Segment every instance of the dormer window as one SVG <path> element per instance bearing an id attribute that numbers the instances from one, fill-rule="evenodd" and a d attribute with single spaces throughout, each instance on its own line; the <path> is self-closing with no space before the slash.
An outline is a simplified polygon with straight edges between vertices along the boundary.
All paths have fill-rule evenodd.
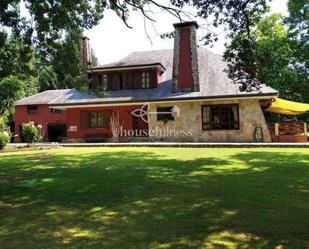
<path id="1" fill-rule="evenodd" d="M 111 71 L 100 73 L 93 73 L 91 76 L 91 81 L 89 85 L 89 89 L 93 90 L 104 91 L 114 91 L 134 89 L 142 89 L 155 88 L 158 86 L 159 78 L 159 72 L 155 70 L 151 70 L 143 71 L 139 70 L 121 71 L 113 70 L 115 71 Z"/>
<path id="2" fill-rule="evenodd" d="M 114 91 L 134 89 L 141 89 L 154 88 L 158 87 L 160 81 L 160 77 L 166 70 L 163 65 L 159 62 L 156 63 L 132 65 L 127 63 L 113 63 L 105 66 L 99 67 L 95 67 L 88 70 L 90 74 L 94 79 L 92 84 L 88 87 L 93 90 L 110 91 Z"/>
<path id="3" fill-rule="evenodd" d="M 149 72 L 143 72 L 141 75 L 141 84 L 142 82 L 141 87 L 144 88 L 150 88 L 150 76 Z"/>
<path id="4" fill-rule="evenodd" d="M 106 74 L 102 74 L 100 78 L 100 84 L 101 90 L 106 91 L 108 90 L 108 75 Z"/>

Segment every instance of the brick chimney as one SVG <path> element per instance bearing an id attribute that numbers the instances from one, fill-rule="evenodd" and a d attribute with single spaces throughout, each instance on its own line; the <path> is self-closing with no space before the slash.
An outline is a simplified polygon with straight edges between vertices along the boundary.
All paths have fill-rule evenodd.
<path id="1" fill-rule="evenodd" d="M 196 32 L 198 26 L 197 22 L 184 22 L 174 24 L 175 32 L 174 46 L 173 69 L 173 92 L 184 92 L 199 91 L 199 86 L 198 63 L 197 53 Z"/>
<path id="2" fill-rule="evenodd" d="M 89 38 L 85 36 L 82 36 L 80 42 L 80 64 L 82 72 L 84 78 L 87 78 L 87 70 L 89 66 L 91 63 L 91 49 L 89 41 Z"/>

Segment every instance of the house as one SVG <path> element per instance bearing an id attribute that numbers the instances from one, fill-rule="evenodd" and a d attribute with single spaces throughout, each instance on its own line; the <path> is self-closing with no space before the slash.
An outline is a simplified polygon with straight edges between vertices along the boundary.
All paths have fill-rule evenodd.
<path id="1" fill-rule="evenodd" d="M 135 52 L 117 62 L 91 68 L 85 70 L 91 80 L 89 86 L 91 90 L 101 91 L 100 96 L 87 92 L 80 92 L 75 89 L 53 90 L 40 93 L 20 100 L 15 103 L 15 130 L 19 135 L 22 122 L 32 121 L 43 126 L 42 133 L 46 140 L 74 142 L 107 140 L 112 137 L 114 125 L 118 124 L 118 135 L 121 141 L 136 141 L 140 140 L 159 141 L 193 141 L 226 142 L 252 142 L 254 130 L 258 124 L 262 127 L 265 142 L 270 142 L 271 138 L 264 117 L 261 107 L 261 102 L 270 101 L 278 95 L 277 91 L 264 85 L 259 92 L 241 92 L 237 86 L 229 79 L 224 71 L 226 63 L 222 60 L 222 56 L 214 54 L 203 48 L 198 48 L 196 42 L 196 31 L 198 27 L 196 22 L 175 23 L 175 37 L 173 50 L 164 50 Z M 81 43 L 82 64 L 86 64 L 89 57 L 89 49 L 88 39 L 84 38 Z M 117 122 L 111 123 L 111 118 Z M 17 140 L 22 140 L 20 135 Z"/>

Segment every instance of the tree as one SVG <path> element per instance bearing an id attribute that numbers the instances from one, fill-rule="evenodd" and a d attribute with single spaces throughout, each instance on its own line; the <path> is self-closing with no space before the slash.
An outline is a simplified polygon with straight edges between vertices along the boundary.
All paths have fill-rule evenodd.
<path id="1" fill-rule="evenodd" d="M 229 67 L 229 73 L 235 75 L 240 72 L 244 75 L 249 74 L 258 81 L 266 84 L 274 88 L 279 91 L 280 97 L 295 101 L 309 103 L 309 91 L 307 91 L 309 79 L 306 73 L 295 66 L 295 62 L 299 60 L 294 56 L 298 49 L 290 39 L 288 30 L 284 24 L 281 15 L 277 14 L 273 14 L 262 19 L 256 26 L 251 36 L 251 40 L 240 34 L 236 37 L 227 48 L 224 57 L 230 62 Z M 243 86 L 245 88 L 249 86 L 245 81 Z"/>
<path id="2" fill-rule="evenodd" d="M 77 87 L 80 83 L 81 79 L 80 58 L 80 39 L 82 35 L 81 31 L 76 30 L 68 32 L 67 33 L 64 40 L 59 42 L 55 43 L 55 50 L 47 59 L 42 61 L 42 68 L 39 73 L 40 91 L 48 90 L 53 89 L 61 89 Z M 97 62 L 96 56 L 92 53 L 93 64 Z"/>
<path id="3" fill-rule="evenodd" d="M 14 102 L 24 96 L 25 92 L 24 91 L 24 83 L 19 79 L 15 76 L 8 76 L 0 81 L 0 115 L 9 116 L 13 114 L 14 110 Z"/>
<path id="4" fill-rule="evenodd" d="M 295 58 L 294 67 L 309 77 L 309 17 L 309 2 L 306 0 L 289 0 L 288 3 L 289 16 L 285 19 L 285 23 L 289 28 L 289 37 L 294 49 L 293 57 Z"/>
<path id="5" fill-rule="evenodd" d="M 224 54 L 224 58 L 229 62 L 228 66 L 229 77 L 233 79 L 235 83 L 240 85 L 241 90 L 255 90 L 260 87 L 260 83 L 265 83 L 269 84 L 269 77 L 278 77 L 278 71 L 277 71 L 290 64 L 291 47 L 288 41 L 287 32 L 280 20 L 280 15 L 273 15 L 260 21 L 256 26 L 250 37 L 240 33 L 235 37 L 227 48 Z M 255 79 L 255 81 L 250 81 L 250 79 Z"/>
<path id="6" fill-rule="evenodd" d="M 82 32 L 78 30 L 67 32 L 64 41 L 57 43 L 57 48 L 54 54 L 52 55 L 51 64 L 54 70 L 57 75 L 58 83 L 58 88 L 71 88 L 75 86 L 76 81 L 78 81 L 81 76 L 80 63 L 80 39 L 82 35 Z"/>
<path id="7" fill-rule="evenodd" d="M 3 0 L 0 4 L 0 23 L 4 27 L 12 28 L 13 33 L 28 40 L 34 39 L 41 52 L 46 55 L 51 53 L 54 49 L 54 44 L 62 38 L 64 30 L 65 31 L 80 29 L 89 29 L 99 22 L 99 21 L 103 16 L 103 11 L 106 6 L 105 1 L 91 0 L 78 0 L 62 1 L 58 0 L 52 1 L 30 0 Z M 30 16 L 28 19 L 20 15 L 20 8 L 23 7 L 29 12 Z"/>
<path id="8" fill-rule="evenodd" d="M 0 32 L 0 77 L 2 78 L 7 76 L 11 74 L 15 74 L 36 75 L 36 52 L 34 47 L 23 42 L 23 40 L 17 36 L 13 35 L 9 36 L 6 32 Z"/>
<path id="9" fill-rule="evenodd" d="M 235 32 L 243 31 L 249 32 L 251 27 L 267 9 L 267 0 L 238 0 L 240 1 L 228 0 L 224 1 L 216 0 L 201 1 L 197 0 L 171 0 L 165 5 L 157 0 L 91 0 L 57 1 L 24 0 L 25 6 L 34 20 L 34 24 L 30 25 L 31 21 L 20 17 L 18 9 L 22 0 L 4 0 L 0 13 L 0 22 L 3 26 L 12 27 L 16 33 L 21 32 L 21 25 L 24 30 L 30 30 L 23 32 L 32 35 L 36 34 L 36 38 L 40 45 L 49 51 L 52 47 L 53 42 L 61 39 L 63 31 L 88 29 L 98 24 L 102 18 L 105 9 L 112 9 L 119 15 L 128 27 L 130 27 L 127 22 L 130 11 L 140 11 L 148 20 L 155 21 L 151 16 L 151 12 L 146 9 L 150 6 L 155 6 L 175 16 L 180 20 L 188 18 L 187 14 L 181 11 L 185 5 L 191 5 L 197 8 L 199 16 L 206 19 L 212 16 L 212 22 L 213 26 L 226 25 L 230 31 L 228 35 L 233 38 Z M 205 41 L 208 43 L 215 34 L 210 31 L 205 37 Z"/>
<path id="10" fill-rule="evenodd" d="M 299 40 L 301 40 L 305 42 L 309 40 L 309 21 L 308 23 L 309 17 L 309 2 L 306 0 L 289 0 L 288 3 L 288 7 L 289 15 L 286 19 L 286 22 L 289 26 L 290 35 Z"/>
<path id="11" fill-rule="evenodd" d="M 34 94 L 37 92 L 37 65 L 36 61 L 37 57 L 36 51 L 34 47 L 23 42 L 20 38 L 14 35 L 8 36 L 7 32 L 0 32 L 0 80 L 11 75 L 18 77 L 19 79 L 23 81 L 25 90 L 26 96 Z"/>
<path id="12" fill-rule="evenodd" d="M 42 67 L 39 71 L 38 77 L 39 85 L 39 90 L 40 92 L 48 90 L 53 90 L 58 88 L 59 87 L 58 82 L 57 75 L 54 70 L 52 66 L 48 66 L 46 67 Z"/>

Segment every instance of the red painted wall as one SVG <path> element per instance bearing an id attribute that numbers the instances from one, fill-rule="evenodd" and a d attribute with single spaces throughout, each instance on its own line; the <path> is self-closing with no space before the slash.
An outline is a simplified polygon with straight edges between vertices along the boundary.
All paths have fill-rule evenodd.
<path id="1" fill-rule="evenodd" d="M 123 130 L 127 130 L 132 129 L 133 125 L 133 117 L 131 113 L 134 110 L 142 106 L 138 106 L 133 105 L 129 106 L 105 107 L 94 107 L 80 108 L 76 108 L 68 109 L 68 119 L 67 124 L 68 130 L 72 126 L 76 126 L 78 131 L 67 131 L 67 139 L 74 139 L 83 138 L 89 134 L 106 134 L 108 138 L 112 136 L 111 129 L 109 128 L 81 128 L 80 123 L 80 119 L 81 119 L 80 115 L 81 111 L 95 111 L 112 110 L 114 115 L 118 116 L 119 112 L 119 118 L 120 122 L 123 126 Z"/>
<path id="2" fill-rule="evenodd" d="M 107 135 L 107 137 L 112 137 L 111 128 L 81 128 L 80 123 L 80 115 L 81 111 L 93 111 L 112 110 L 114 115 L 119 115 L 120 124 L 124 125 L 123 126 L 123 130 L 133 130 L 133 117 L 131 113 L 134 110 L 141 107 L 136 105 L 125 106 L 101 107 L 94 107 L 76 108 L 68 109 L 59 114 L 54 114 L 50 112 L 50 108 L 46 105 L 38 105 L 38 114 L 27 114 L 27 106 L 15 106 L 15 124 L 16 134 L 20 134 L 20 128 L 21 124 L 27 122 L 32 121 L 43 126 L 43 131 L 45 131 L 44 137 L 47 139 L 48 137 L 47 125 L 50 124 L 64 123 L 67 124 L 67 139 L 76 139 L 83 138 L 89 134 L 101 134 L 103 133 Z M 77 131 L 69 131 L 70 126 L 77 126 Z"/>
<path id="3" fill-rule="evenodd" d="M 67 117 L 67 111 L 63 111 L 60 113 L 51 113 L 51 111 L 48 105 L 38 105 L 37 104 L 38 108 L 37 114 L 28 114 L 27 111 L 27 106 L 25 105 L 23 106 L 15 106 L 15 134 L 18 134 L 17 141 L 19 137 L 20 139 L 20 127 L 22 123 L 29 123 L 27 122 L 32 121 L 36 124 L 40 124 L 42 125 L 42 129 L 44 133 L 44 137 L 46 138 L 48 137 L 47 124 L 57 124 L 66 123 Z"/>
<path id="4" fill-rule="evenodd" d="M 181 28 L 180 31 L 180 42 L 179 49 L 180 49 L 179 53 L 178 80 L 178 88 L 193 88 L 193 78 L 192 74 L 191 57 L 190 35 L 190 28 Z"/>

